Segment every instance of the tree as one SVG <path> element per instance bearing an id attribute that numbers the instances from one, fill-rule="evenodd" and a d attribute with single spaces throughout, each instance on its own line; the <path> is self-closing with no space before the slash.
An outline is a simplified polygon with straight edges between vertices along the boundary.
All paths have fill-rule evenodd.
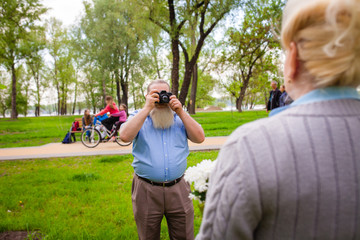
<path id="1" fill-rule="evenodd" d="M 57 102 L 57 110 L 59 115 L 63 115 L 67 114 L 68 110 L 67 106 L 69 95 L 72 91 L 71 90 L 71 86 L 75 84 L 76 87 L 76 79 L 74 63 L 73 58 L 74 58 L 69 35 L 67 29 L 63 28 L 61 22 L 55 18 L 51 18 L 47 23 L 47 48 L 52 58 L 51 68 L 50 73 L 50 77 L 55 88 L 56 89 L 58 101 Z"/>
<path id="2" fill-rule="evenodd" d="M 52 59 L 50 66 L 48 78 L 50 78 L 56 90 L 57 94 L 57 110 L 58 114 L 61 114 L 61 98 L 59 78 L 59 61 L 60 57 L 64 54 L 65 48 L 64 50 L 65 37 L 66 33 L 62 26 L 62 22 L 55 18 L 51 18 L 46 22 L 47 36 L 47 48 Z"/>
<path id="3" fill-rule="evenodd" d="M 91 106 L 92 109 L 95 114 L 97 107 L 100 107 L 104 105 L 100 105 L 99 104 L 101 97 L 102 97 L 100 92 L 98 91 L 97 90 L 99 85 L 98 84 L 98 79 L 101 79 L 101 71 L 98 69 L 89 65 L 83 70 L 85 74 L 84 79 L 79 84 L 81 88 L 82 88 L 85 95 L 86 103 L 87 106 Z"/>
<path id="4" fill-rule="evenodd" d="M 34 32 L 38 41 L 34 45 L 33 50 L 31 56 L 27 58 L 26 63 L 29 72 L 33 80 L 33 84 L 35 88 L 33 91 L 33 95 L 35 99 L 35 115 L 36 117 L 40 116 L 40 109 L 41 105 L 40 105 L 43 93 L 48 86 L 47 81 L 44 77 L 44 73 L 43 72 L 45 67 L 43 57 L 41 52 L 46 45 L 45 32 L 43 31 Z"/>
<path id="5" fill-rule="evenodd" d="M 149 19 L 168 33 L 171 42 L 172 60 L 172 73 L 171 77 L 172 87 L 172 92 L 176 95 L 178 95 L 179 89 L 179 63 L 180 61 L 179 46 L 181 47 L 184 57 L 185 73 L 179 97 L 180 102 L 184 104 L 187 97 L 192 75 L 199 56 L 206 39 L 223 17 L 233 8 L 237 7 L 241 1 L 237 0 L 213 1 L 208 0 L 200 1 L 193 1 L 189 0 L 185 1 L 180 1 L 168 0 L 167 4 L 163 1 L 147 1 L 145 5 L 147 7 L 149 14 Z M 194 52 L 191 51 L 191 44 L 187 45 L 185 44 L 186 38 L 184 38 L 184 29 L 188 23 L 193 26 L 197 25 L 199 35 L 196 40 L 196 45 L 193 44 Z"/>
<path id="6" fill-rule="evenodd" d="M 99 0 L 92 3 L 85 3 L 85 10 L 86 14 L 82 21 L 82 30 L 92 48 L 97 49 L 92 52 L 88 52 L 90 58 L 94 63 L 99 68 L 103 71 L 103 92 L 105 89 L 105 78 L 114 79 L 116 84 L 116 94 L 118 103 L 128 104 L 129 86 L 131 69 L 135 65 L 139 58 L 139 51 L 143 38 L 143 33 L 146 29 L 138 17 L 141 12 L 130 2 L 119 2 L 115 0 Z M 106 94 L 102 94 L 104 99 Z"/>
<path id="7" fill-rule="evenodd" d="M 32 31 L 42 28 L 36 24 L 42 14 L 46 12 L 46 8 L 43 7 L 39 0 L 8 0 L 2 2 L 0 17 L 0 63 L 12 74 L 11 101 L 11 118 L 16 119 L 18 114 L 17 109 L 16 97 L 17 91 L 17 84 L 16 67 L 19 62 L 31 54 L 31 44 L 37 40 L 32 38 Z"/>
<path id="8" fill-rule="evenodd" d="M 230 28 L 227 33 L 227 38 L 225 48 L 222 57 L 219 61 L 218 67 L 228 71 L 231 75 L 228 82 L 224 84 L 227 91 L 236 98 L 236 108 L 241 112 L 244 99 L 250 82 L 254 76 L 254 72 L 260 68 L 262 72 L 269 72 L 276 73 L 276 66 L 273 56 L 277 56 L 280 45 L 273 35 L 271 29 L 272 21 L 280 20 L 283 4 L 282 0 L 274 0 L 270 1 L 256 0 L 248 3 L 248 6 L 244 12 L 245 16 L 240 29 Z"/>
<path id="9" fill-rule="evenodd" d="M 7 80 L 11 77 L 5 72 L 6 71 L 0 70 L 0 108 L 1 114 L 5 119 L 6 110 L 7 112 L 8 108 L 7 99 L 10 98 L 9 89 L 5 86 L 9 85 L 9 80 Z"/>

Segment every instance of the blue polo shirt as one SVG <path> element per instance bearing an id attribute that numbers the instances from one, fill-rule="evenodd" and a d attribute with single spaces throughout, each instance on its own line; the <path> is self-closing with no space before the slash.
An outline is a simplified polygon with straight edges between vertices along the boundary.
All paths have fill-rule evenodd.
<path id="1" fill-rule="evenodd" d="M 328 88 L 324 88 L 316 89 L 306 94 L 295 101 L 291 104 L 286 106 L 274 109 L 269 115 L 270 117 L 276 115 L 281 112 L 295 106 L 312 103 L 317 102 L 334 100 L 343 99 L 351 99 L 360 100 L 360 96 L 356 89 L 351 87 L 326 87 Z"/>
<path id="2" fill-rule="evenodd" d="M 160 129 L 154 128 L 152 120 L 150 116 L 148 116 L 139 132 L 133 141 L 133 147 L 132 152 L 134 159 L 132 165 L 136 174 L 141 177 L 157 182 L 163 182 L 175 180 L 183 175 L 187 166 L 187 157 L 189 154 L 188 141 L 185 127 L 179 116 L 174 113 L 174 123 L 169 129 Z M 136 111 L 130 115 L 129 120 L 139 112 Z"/>

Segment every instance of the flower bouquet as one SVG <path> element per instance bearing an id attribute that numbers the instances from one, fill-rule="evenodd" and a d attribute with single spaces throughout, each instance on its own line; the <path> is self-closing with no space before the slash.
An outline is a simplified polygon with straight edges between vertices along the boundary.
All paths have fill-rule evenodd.
<path id="1" fill-rule="evenodd" d="M 193 200 L 197 200 L 199 202 L 199 206 L 202 213 L 203 212 L 206 196 L 207 191 L 209 182 L 209 178 L 212 171 L 216 164 L 216 159 L 215 161 L 207 160 L 203 160 L 203 161 L 197 164 L 196 166 L 190 167 L 186 170 L 184 177 L 187 182 L 189 182 L 192 187 L 193 191 L 190 193 L 189 198 Z"/>

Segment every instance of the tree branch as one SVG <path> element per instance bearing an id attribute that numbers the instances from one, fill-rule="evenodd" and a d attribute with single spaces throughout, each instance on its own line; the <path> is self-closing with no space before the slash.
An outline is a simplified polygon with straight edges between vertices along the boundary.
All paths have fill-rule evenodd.
<path id="1" fill-rule="evenodd" d="M 161 28 L 166 32 L 170 34 L 170 30 L 165 27 L 166 26 L 160 23 L 160 22 L 156 20 L 151 16 L 149 16 L 149 20 Z"/>
<path id="2" fill-rule="evenodd" d="M 186 65 L 189 61 L 189 56 L 187 52 L 187 50 L 181 41 L 180 40 L 178 41 L 180 46 L 182 49 L 185 59 L 185 60 Z"/>

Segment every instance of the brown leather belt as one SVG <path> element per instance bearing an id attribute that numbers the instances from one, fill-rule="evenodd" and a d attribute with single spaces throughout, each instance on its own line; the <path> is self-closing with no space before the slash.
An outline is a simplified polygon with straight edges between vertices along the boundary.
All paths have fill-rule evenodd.
<path id="1" fill-rule="evenodd" d="M 179 182 L 180 182 L 183 177 L 182 175 L 181 177 L 170 182 L 154 182 L 148 179 L 141 177 L 137 175 L 139 178 L 140 179 L 146 182 L 155 186 L 169 187 L 174 185 Z"/>

